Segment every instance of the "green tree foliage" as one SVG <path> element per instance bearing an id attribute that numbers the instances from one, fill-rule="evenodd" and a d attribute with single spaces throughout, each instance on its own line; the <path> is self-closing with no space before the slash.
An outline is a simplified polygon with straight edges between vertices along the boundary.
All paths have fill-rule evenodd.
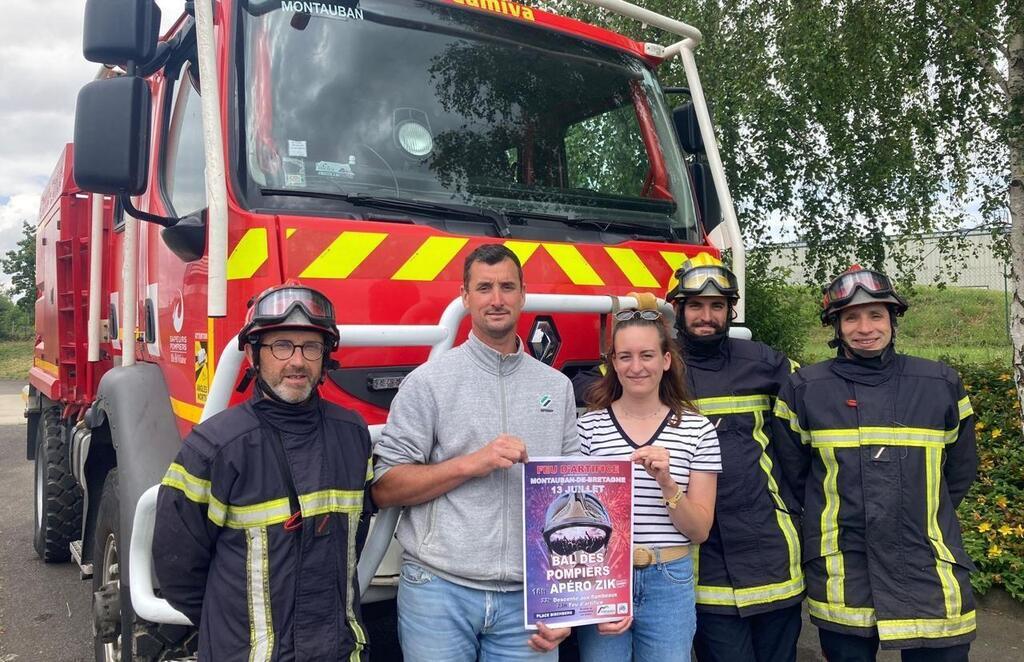
<path id="1" fill-rule="evenodd" d="M 1015 351 L 1014 376 L 1024 403 L 1024 0 L 647 0 L 644 7 L 685 21 L 701 29 L 705 39 L 695 52 L 705 92 L 711 106 L 727 174 L 747 243 L 758 244 L 780 218 L 807 243 L 811 278 L 820 283 L 852 261 L 881 268 L 885 256 L 883 237 L 957 228 L 978 222 L 969 212 L 977 209 L 986 221 L 1003 221 L 1007 209 L 1010 217 L 1009 250 L 1014 286 L 1011 328 Z M 546 5 L 647 41 L 666 43 L 667 34 L 574 1 L 551 0 Z M 923 256 L 898 248 L 890 252 L 904 281 L 911 280 Z M 680 63 L 661 68 L 664 85 L 686 84 Z"/>
<path id="2" fill-rule="evenodd" d="M 808 320 L 816 318 L 817 313 L 813 295 L 806 288 L 788 285 L 787 273 L 769 265 L 769 254 L 764 251 L 748 253 L 747 268 L 746 309 L 746 325 L 750 328 L 754 339 L 763 342 L 784 353 L 793 360 L 803 363 L 807 362 L 804 356 L 805 344 L 808 338 L 807 332 Z"/>
<path id="3" fill-rule="evenodd" d="M 6 252 L 5 256 L 0 260 L 0 267 L 4 272 L 12 277 L 12 295 L 18 308 L 28 315 L 29 324 L 34 317 L 34 311 L 36 296 L 36 280 L 35 276 L 36 258 L 36 226 L 28 221 L 23 221 L 22 226 L 23 237 L 18 241 L 16 249 Z"/>

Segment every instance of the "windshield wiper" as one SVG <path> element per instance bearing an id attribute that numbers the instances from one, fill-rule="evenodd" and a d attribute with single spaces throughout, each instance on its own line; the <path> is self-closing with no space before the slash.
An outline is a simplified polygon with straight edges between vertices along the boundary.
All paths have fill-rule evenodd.
<path id="1" fill-rule="evenodd" d="M 639 230 L 641 234 L 664 236 L 674 240 L 678 238 L 674 228 L 670 226 L 657 226 L 613 220 L 606 220 L 580 216 L 572 214 L 556 214 L 517 210 L 513 211 L 505 211 L 504 215 L 510 219 L 525 220 L 533 219 L 560 222 L 567 225 L 588 225 L 596 228 L 602 232 L 613 232 L 617 229 Z"/>
<path id="2" fill-rule="evenodd" d="M 615 232 L 616 230 L 625 229 L 639 231 L 634 234 L 664 236 L 671 240 L 677 240 L 678 236 L 674 227 L 670 226 L 658 226 L 639 223 L 633 223 L 624 221 L 587 218 L 573 218 L 572 222 L 579 225 L 589 225 L 596 228 L 602 232 Z"/>
<path id="3" fill-rule="evenodd" d="M 508 237 L 511 232 L 507 216 L 495 210 L 465 205 L 435 203 L 426 201 L 352 194 L 290 189 L 260 188 L 261 194 L 271 196 L 284 196 L 305 197 L 345 201 L 355 206 L 360 206 L 389 211 L 398 211 L 414 213 L 435 217 L 469 220 L 486 220 L 494 226 L 500 237 Z"/>

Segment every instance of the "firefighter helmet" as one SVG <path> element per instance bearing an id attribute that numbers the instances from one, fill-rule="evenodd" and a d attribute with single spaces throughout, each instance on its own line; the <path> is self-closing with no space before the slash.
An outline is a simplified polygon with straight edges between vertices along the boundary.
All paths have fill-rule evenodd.
<path id="1" fill-rule="evenodd" d="M 823 327 L 834 324 L 839 312 L 848 307 L 870 303 L 887 303 L 893 312 L 893 318 L 903 315 L 909 307 L 905 299 L 896 293 L 889 278 L 881 272 L 866 269 L 855 263 L 821 289 L 823 293 L 821 319 Z"/>
<path id="2" fill-rule="evenodd" d="M 338 346 L 339 338 L 333 304 L 323 294 L 294 280 L 267 289 L 251 302 L 247 311 L 245 324 L 238 336 L 240 350 L 253 341 L 255 336 L 272 330 L 285 329 L 296 329 L 317 331 L 325 336 L 325 355 L 329 354 Z"/>
<path id="3" fill-rule="evenodd" d="M 666 295 L 667 301 L 684 300 L 689 297 L 706 296 L 725 296 L 733 303 L 739 299 L 737 277 L 720 260 L 702 252 L 684 262 L 675 273 L 677 283 Z"/>
<path id="4" fill-rule="evenodd" d="M 612 529 L 610 517 L 607 510 L 597 497 L 590 494 L 579 492 L 568 492 L 556 497 L 547 508 L 543 534 L 550 552 L 560 555 L 569 555 L 577 551 L 595 553 L 607 545 Z"/>

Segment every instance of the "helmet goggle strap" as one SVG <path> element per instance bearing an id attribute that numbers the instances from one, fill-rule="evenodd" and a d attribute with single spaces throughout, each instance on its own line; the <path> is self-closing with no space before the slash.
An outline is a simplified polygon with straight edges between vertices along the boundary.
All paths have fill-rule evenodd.
<path id="1" fill-rule="evenodd" d="M 335 319 L 333 305 L 328 299 L 316 291 L 303 287 L 286 287 L 271 291 L 261 297 L 253 304 L 255 307 L 252 318 L 256 323 L 262 325 L 278 323 L 284 321 L 297 307 L 301 308 L 306 317 L 312 322 L 327 325 L 333 325 Z"/>
<path id="2" fill-rule="evenodd" d="M 894 292 L 891 282 L 887 276 L 877 271 L 863 269 L 861 270 L 844 273 L 823 289 L 825 308 L 837 306 L 841 306 L 849 301 L 856 293 L 859 288 L 870 294 L 877 295 L 893 294 Z"/>

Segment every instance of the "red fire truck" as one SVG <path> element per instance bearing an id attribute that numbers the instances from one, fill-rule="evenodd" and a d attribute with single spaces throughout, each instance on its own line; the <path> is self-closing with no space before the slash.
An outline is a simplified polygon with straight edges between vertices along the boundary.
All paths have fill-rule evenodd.
<path id="1" fill-rule="evenodd" d="M 504 242 L 522 259 L 529 295 L 519 331 L 530 353 L 570 375 L 599 362 L 602 316 L 631 292 L 663 294 L 686 256 L 728 248 L 742 284 L 743 248 L 693 56 L 702 35 L 689 25 L 616 0 L 586 2 L 662 30 L 666 43 L 639 43 L 611 31 L 508 0 L 204 0 L 185 2 L 183 15 L 160 37 L 160 11 L 151 0 L 87 0 L 83 54 L 102 68 L 79 95 L 74 139 L 61 156 L 42 201 L 37 236 L 36 348 L 29 379 L 27 455 L 35 464 L 35 547 L 46 562 L 74 559 L 94 584 L 97 660 L 161 660 L 187 656 L 193 630 L 154 590 L 149 563 L 154 489 L 192 426 L 239 399 L 240 356 L 235 338 L 251 296 L 293 277 L 329 294 L 336 303 L 342 340 L 341 367 L 329 373 L 322 396 L 358 411 L 378 429 L 401 380 L 411 369 L 464 338 L 469 326 L 457 297 L 463 256 L 483 242 Z M 391 597 L 395 586 L 394 550 L 387 552 L 397 512 L 380 514 L 360 565 L 367 603 Z M 682 66 L 688 86 L 666 89 L 657 75 L 667 66 Z"/>

